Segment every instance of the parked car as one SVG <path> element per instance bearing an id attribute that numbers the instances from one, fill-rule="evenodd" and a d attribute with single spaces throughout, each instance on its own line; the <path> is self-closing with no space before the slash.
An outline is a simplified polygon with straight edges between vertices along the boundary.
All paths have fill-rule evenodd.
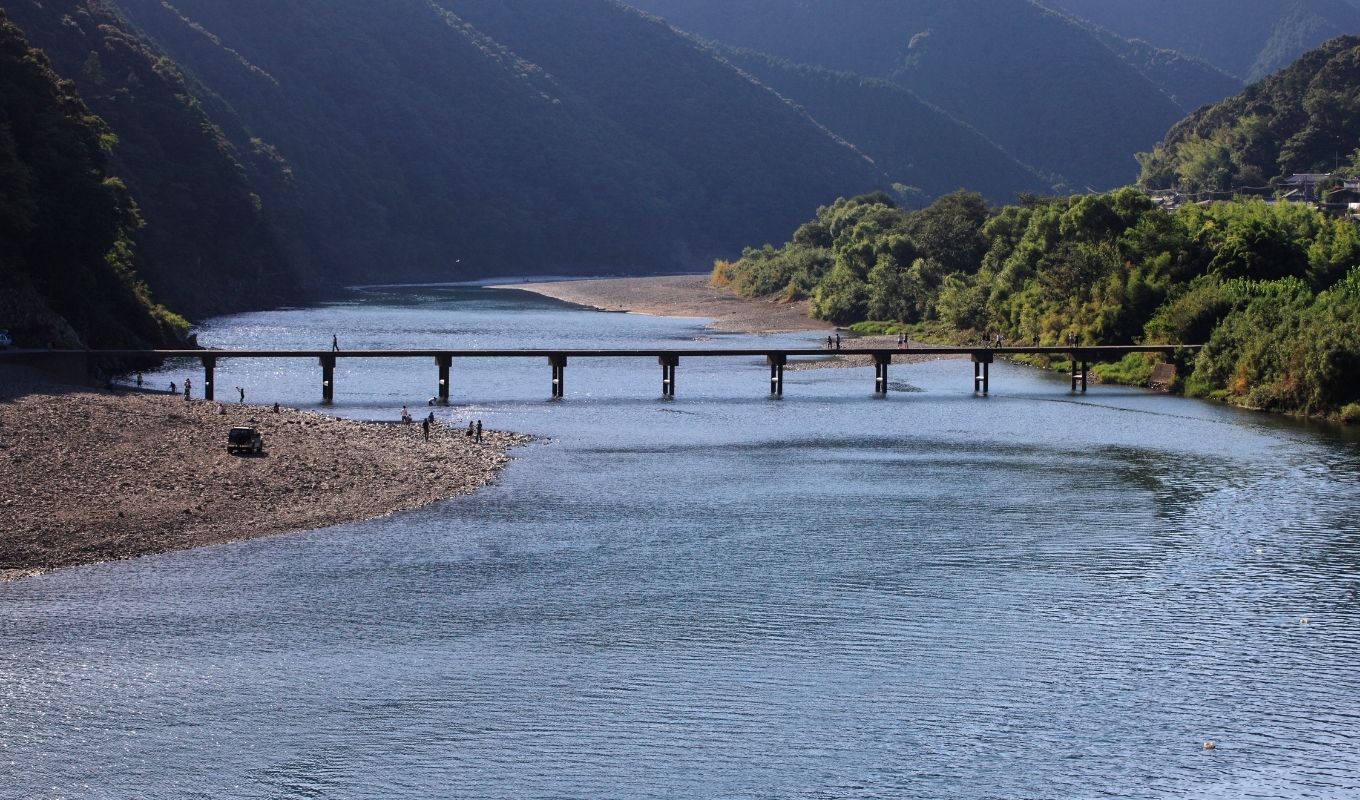
<path id="1" fill-rule="evenodd" d="M 0 348 L 8 347 L 13 345 L 13 341 L 7 329 L 0 329 Z"/>
<path id="2" fill-rule="evenodd" d="M 260 453 L 263 448 L 263 439 L 258 430 L 252 427 L 234 427 L 228 432 L 227 453 Z"/>

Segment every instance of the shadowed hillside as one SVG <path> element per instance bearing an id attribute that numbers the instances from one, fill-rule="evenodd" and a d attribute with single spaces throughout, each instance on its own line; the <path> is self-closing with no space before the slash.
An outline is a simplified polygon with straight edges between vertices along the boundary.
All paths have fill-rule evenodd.
<path id="1" fill-rule="evenodd" d="M 182 323 L 155 306 L 138 280 L 130 236 L 139 221 L 123 184 L 106 173 L 107 152 L 114 140 L 108 128 L 52 70 L 46 58 L 28 45 L 20 31 L 0 12 L 0 327 L 7 328 L 19 346 L 80 346 L 91 343 L 115 346 L 146 346 L 174 342 L 182 333 Z"/>
<path id="2" fill-rule="evenodd" d="M 142 40 L 115 12 L 97 0 L 5 0 L 1 4 L 34 46 L 42 48 L 59 74 L 73 81 L 82 98 L 102 117 L 118 140 L 109 157 L 109 170 L 124 180 L 145 224 L 133 234 L 142 276 L 154 286 L 158 299 L 183 312 L 198 315 L 273 304 L 299 296 L 302 282 L 268 212 L 287 203 L 286 194 L 269 188 L 283 180 L 282 168 L 257 147 L 243 153 L 230 143 L 191 94 L 178 68 Z M 260 168 L 250 177 L 243 162 Z"/>
<path id="3" fill-rule="evenodd" d="M 1256 80 L 1284 67 L 1306 51 L 1335 36 L 1360 32 L 1360 9 L 1342 0 L 1111 0 L 1044 0 L 1046 5 L 1061 8 L 1106 27 L 1121 35 L 1140 38 L 1160 47 L 1173 49 L 1206 61 L 1245 80 Z"/>
<path id="4" fill-rule="evenodd" d="M 815 117 L 869 155 L 896 182 L 918 188 L 928 197 L 937 197 L 963 187 L 974 189 L 996 202 L 1009 201 L 1022 192 L 1046 193 L 1054 188 L 1033 169 L 1023 165 L 977 131 L 923 101 L 904 88 L 890 82 L 783 61 L 757 52 L 718 47 L 723 56 L 777 91 L 799 103 Z"/>
<path id="5" fill-rule="evenodd" d="M 979 0 L 965 4 L 935 0 L 905 0 L 891 3 L 852 0 L 635 0 L 634 5 L 662 16 L 681 29 L 737 47 L 753 49 L 795 62 L 891 80 L 974 127 L 1021 161 L 1051 175 L 1064 177 L 1072 187 L 1124 185 L 1135 177 L 1137 167 L 1130 154 L 1147 146 L 1184 111 L 1161 89 L 1099 41 L 1094 33 L 1072 20 L 1024 0 Z"/>
<path id="6" fill-rule="evenodd" d="M 289 3 L 120 0 L 132 19 L 226 101 L 254 134 L 274 144 L 295 171 L 301 199 L 327 240 L 346 256 L 343 274 L 356 279 L 457 278 L 490 274 L 678 269 L 734 250 L 747 235 L 773 235 L 827 197 L 887 185 L 882 172 L 795 108 L 672 31 L 616 4 L 595 0 L 527 11 L 514 5 L 299 0 Z"/>

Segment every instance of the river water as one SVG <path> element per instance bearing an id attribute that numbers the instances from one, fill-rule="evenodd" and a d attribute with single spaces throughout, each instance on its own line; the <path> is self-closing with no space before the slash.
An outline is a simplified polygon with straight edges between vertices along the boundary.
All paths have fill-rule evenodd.
<path id="1" fill-rule="evenodd" d="M 547 363 L 466 359 L 454 363 L 453 405 L 439 419 L 537 433 L 496 485 L 473 496 L 362 524 L 76 569 L 0 586 L 0 798 L 1357 798 L 1360 783 L 1360 442 L 1331 430 L 1132 389 L 1098 386 L 1073 396 L 1062 378 L 997 363 L 989 399 L 971 396 L 971 364 L 950 360 L 892 368 L 890 396 L 874 399 L 872 369 L 789 372 L 784 400 L 767 398 L 768 370 L 758 359 L 682 360 L 676 400 L 663 402 L 655 360 L 571 362 L 565 402 L 550 402 Z M 369 290 L 325 307 L 230 316 L 203 325 L 200 342 L 223 347 L 342 347 L 505 347 L 750 346 L 752 338 L 707 332 L 700 321 L 590 312 L 518 292 L 462 288 Z M 433 363 L 340 360 L 335 414 L 393 420 L 404 402 L 421 414 L 437 378 Z M 320 396 L 315 363 L 232 361 L 219 369 L 220 397 L 244 385 L 250 400 L 308 406 Z M 816 334 L 762 337 L 760 346 L 808 346 Z M 146 379 L 159 383 L 200 376 L 184 365 Z"/>

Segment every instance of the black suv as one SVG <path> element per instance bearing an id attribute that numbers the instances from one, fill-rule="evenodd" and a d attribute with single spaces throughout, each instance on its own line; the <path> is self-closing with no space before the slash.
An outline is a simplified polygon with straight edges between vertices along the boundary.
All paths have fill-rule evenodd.
<path id="1" fill-rule="evenodd" d="M 228 433 L 227 453 L 260 453 L 263 448 L 263 442 L 261 434 L 254 427 L 234 427 Z"/>

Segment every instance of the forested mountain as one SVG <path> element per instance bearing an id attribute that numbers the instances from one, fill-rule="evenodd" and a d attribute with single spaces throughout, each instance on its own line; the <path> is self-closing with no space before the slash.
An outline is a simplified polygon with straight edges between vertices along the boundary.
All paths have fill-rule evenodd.
<path id="1" fill-rule="evenodd" d="M 124 181 L 144 223 L 133 235 L 141 276 L 154 287 L 157 299 L 184 313 L 197 315 L 271 304 L 298 297 L 302 280 L 267 211 L 287 203 L 286 193 L 268 190 L 283 181 L 283 168 L 257 144 L 243 157 L 193 98 L 178 68 L 135 34 L 117 14 L 99 0 L 0 0 L 11 20 L 22 29 L 32 45 L 43 50 L 59 74 L 73 81 L 82 99 L 103 118 L 118 141 L 109 156 L 109 170 Z M 258 181 L 249 177 L 242 161 L 252 165 Z M 249 138 L 240 133 L 237 139 L 250 148 Z"/>
<path id="2" fill-rule="evenodd" d="M 342 255 L 344 275 L 363 279 L 455 278 L 502 273 L 601 272 L 692 267 L 696 260 L 729 251 L 747 236 L 773 235 L 827 196 L 887 185 L 882 171 L 800 111 L 668 28 L 607 0 L 528 5 L 388 0 L 316 0 L 219 2 L 215 0 L 119 0 L 132 20 L 231 105 L 251 132 L 273 144 L 293 168 L 302 202 Z"/>
<path id="3" fill-rule="evenodd" d="M 663 17 L 679 28 L 732 46 L 757 50 L 791 61 L 891 80 L 974 127 L 1021 161 L 1077 187 L 1110 187 L 1129 183 L 1137 172 L 1131 153 L 1145 148 L 1185 112 L 1170 96 L 1076 21 L 1025 0 L 976 0 L 966 3 L 937 0 L 797 0 L 633 0 L 633 4 Z"/>
<path id="4" fill-rule="evenodd" d="M 1030 167 L 1023 165 L 981 134 L 891 82 L 784 61 L 765 54 L 715 45 L 724 57 L 775 90 L 799 103 L 815 117 L 872 158 L 894 182 L 919 189 L 929 199 L 966 187 L 980 192 L 994 202 L 1011 201 L 1019 192 L 1047 193 L 1053 190 L 1051 184 Z"/>
<path id="5" fill-rule="evenodd" d="M 1227 191 L 1242 187 L 1260 187 L 1272 179 L 1298 172 L 1330 172 L 1339 165 L 1350 164 L 1352 169 L 1360 170 L 1360 36 L 1339 37 L 1308 53 L 1286 69 L 1251 86 L 1237 96 L 1201 110 L 1174 126 L 1150 154 L 1139 156 L 1143 166 L 1140 182 L 1152 188 L 1176 187 L 1188 191 Z"/>
<path id="6" fill-rule="evenodd" d="M 174 342 L 184 333 L 184 323 L 153 304 L 134 273 L 136 264 L 130 237 L 139 220 L 124 185 L 106 172 L 107 152 L 114 139 L 107 126 L 85 106 L 68 83 L 61 81 L 41 52 L 31 49 L 20 31 L 0 11 L 0 320 L 21 345 L 77 346 L 94 341 L 111 346 L 163 345 Z"/>
<path id="7" fill-rule="evenodd" d="M 1126 39 L 1025 0 L 900 0 L 636 0 L 694 36 L 616 0 L 233 0 L 0 0 L 53 65 L 40 70 L 69 79 L 55 94 L 0 97 L 35 120 L 47 101 L 88 127 L 99 147 L 84 153 L 118 222 L 61 238 L 59 225 L 79 225 L 60 205 L 34 218 L 69 186 L 33 180 L 44 157 L 4 128 L 9 183 L 0 221 L 11 298 L 43 295 L 75 326 L 56 338 L 98 344 L 175 336 L 174 318 L 157 309 L 136 276 L 145 276 L 155 298 L 194 315 L 281 302 L 341 281 L 453 280 L 507 274 L 640 272 L 685 269 L 754 241 L 775 240 L 828 198 L 895 188 L 898 201 L 924 201 L 967 186 L 1000 201 L 1016 194 L 1127 183 L 1135 173 L 1131 153 L 1149 147 L 1189 106 L 1226 90 L 1232 81 L 1190 58 Z M 1240 129 L 1278 107 L 1275 131 L 1309 114 L 1275 160 L 1282 165 L 1312 163 L 1353 119 L 1340 60 L 1309 86 L 1299 111 L 1271 98 Z M 94 306 L 125 294 L 141 321 L 119 331 L 102 309 L 76 308 L 69 289 Z M 121 289 L 93 290 L 99 283 L 109 266 Z M 76 245 L 92 263 L 72 264 Z M 61 270 L 88 277 L 61 283 Z"/>
<path id="8" fill-rule="evenodd" d="M 1172 49 L 1204 60 L 1244 80 L 1256 80 L 1282 68 L 1308 50 L 1329 39 L 1344 34 L 1360 33 L 1360 8 L 1343 0 L 1142 0 L 1043 0 L 1044 4 L 1059 8 L 1108 28 L 1122 36 L 1143 39 L 1159 47 Z"/>

